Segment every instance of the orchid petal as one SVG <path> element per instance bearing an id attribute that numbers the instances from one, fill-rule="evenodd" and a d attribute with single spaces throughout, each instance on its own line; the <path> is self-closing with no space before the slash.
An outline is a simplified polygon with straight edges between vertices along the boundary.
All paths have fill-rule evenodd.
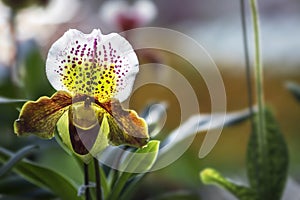
<path id="1" fill-rule="evenodd" d="M 14 130 L 17 135 L 22 136 L 20 135 L 34 134 L 42 138 L 48 139 L 54 137 L 54 130 L 57 122 L 61 116 L 65 111 L 72 103 L 72 99 L 70 95 L 66 92 L 62 91 L 57 91 L 51 98 L 47 97 L 40 97 L 37 101 L 33 102 L 34 101 L 29 101 L 23 105 L 19 118 L 15 121 L 14 126 Z"/>
<path id="2" fill-rule="evenodd" d="M 72 107 L 70 107 L 69 112 L 65 112 L 58 122 L 57 125 L 58 134 L 61 140 L 66 147 L 74 154 L 81 159 L 86 163 L 89 163 L 93 157 L 93 156 L 102 151 L 107 147 L 109 143 L 107 138 L 109 131 L 107 120 L 103 117 L 105 110 L 97 106 L 93 105 L 93 109 L 95 114 L 94 116 L 99 123 L 98 123 L 92 128 L 85 130 L 79 127 L 74 124 L 75 110 L 72 111 Z"/>
<path id="3" fill-rule="evenodd" d="M 135 147 L 142 147 L 146 145 L 149 139 L 148 131 L 147 129 L 147 125 L 144 119 L 140 118 L 135 111 L 131 110 L 127 110 L 123 109 L 120 103 L 117 100 L 113 99 L 112 100 L 100 105 L 107 111 L 106 116 L 109 125 L 110 131 L 108 135 L 108 138 L 113 145 L 121 145 L 123 144 Z"/>
<path id="4" fill-rule="evenodd" d="M 124 110 L 119 102 L 114 100 L 102 104 L 98 102 L 94 102 L 88 107 L 84 105 L 84 102 L 78 102 L 69 106 L 69 111 L 64 113 L 57 124 L 57 130 L 62 141 L 68 149 L 83 160 L 84 162 L 89 163 L 92 157 L 103 151 L 109 144 L 116 145 L 127 145 L 135 147 L 141 147 L 146 145 L 149 138 L 145 121 L 141 118 L 139 118 L 135 112 L 130 110 Z"/>
<path id="5" fill-rule="evenodd" d="M 135 77 L 139 69 L 137 57 L 128 41 L 116 33 L 112 33 L 107 35 L 102 35 L 100 30 L 94 30 L 88 35 L 76 30 L 72 29 L 65 33 L 62 37 L 55 42 L 50 49 L 46 63 L 46 71 L 49 81 L 56 90 L 62 90 L 69 91 L 72 95 L 79 94 L 85 94 L 94 97 L 100 102 L 104 102 L 111 98 L 116 98 L 121 102 L 127 99 L 131 92 Z"/>

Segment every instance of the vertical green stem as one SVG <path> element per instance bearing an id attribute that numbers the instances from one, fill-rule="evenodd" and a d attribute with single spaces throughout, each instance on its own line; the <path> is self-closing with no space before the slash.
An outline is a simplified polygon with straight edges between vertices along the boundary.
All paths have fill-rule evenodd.
<path id="1" fill-rule="evenodd" d="M 248 103 L 249 109 L 251 116 L 250 121 L 251 119 L 251 131 L 253 131 L 254 127 L 254 120 L 253 113 L 254 115 L 253 104 L 253 90 L 251 80 L 251 70 L 250 66 L 249 49 L 248 41 L 247 28 L 246 16 L 245 7 L 245 0 L 240 0 L 240 6 L 241 16 L 242 28 L 244 53 L 245 60 L 246 74 L 246 79 L 248 95 Z"/>
<path id="2" fill-rule="evenodd" d="M 102 200 L 102 196 L 101 181 L 100 175 L 99 162 L 95 157 L 94 159 L 94 165 L 95 171 L 96 187 L 96 199 L 98 200 Z"/>
<path id="3" fill-rule="evenodd" d="M 264 155 L 264 146 L 266 145 L 265 136 L 264 137 L 265 131 L 265 123 L 264 106 L 264 102 L 263 81 L 263 69 L 261 60 L 260 43 L 259 19 L 257 4 L 257 0 L 250 0 L 251 11 L 252 15 L 253 27 L 254 34 L 255 54 L 255 73 L 256 83 L 255 81 L 256 87 L 256 91 L 258 107 L 258 119 L 257 126 L 258 140 L 258 144 L 260 152 Z"/>
<path id="4" fill-rule="evenodd" d="M 90 195 L 89 184 L 89 176 L 88 169 L 88 165 L 84 163 L 84 185 L 87 186 L 85 192 L 85 200 L 89 200 L 91 199 Z"/>

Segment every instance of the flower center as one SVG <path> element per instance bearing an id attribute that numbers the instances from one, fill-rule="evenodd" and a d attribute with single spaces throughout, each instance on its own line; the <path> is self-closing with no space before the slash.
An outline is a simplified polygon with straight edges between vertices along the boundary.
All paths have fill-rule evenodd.
<path id="1" fill-rule="evenodd" d="M 97 119 L 95 111 L 93 107 L 94 106 L 89 97 L 85 100 L 85 101 L 72 104 L 69 109 L 70 113 L 69 113 L 73 120 L 72 121 L 74 126 L 83 130 L 87 130 L 92 128 L 98 124 L 98 119 Z"/>

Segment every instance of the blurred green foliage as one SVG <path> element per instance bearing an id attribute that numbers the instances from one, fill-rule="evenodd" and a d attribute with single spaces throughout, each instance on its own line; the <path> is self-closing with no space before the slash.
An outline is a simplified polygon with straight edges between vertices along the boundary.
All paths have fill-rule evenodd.
<path id="1" fill-rule="evenodd" d="M 247 154 L 247 158 L 246 162 L 248 178 L 250 183 L 250 187 L 238 185 L 230 180 L 225 178 L 218 172 L 213 169 L 206 169 L 201 172 L 200 175 L 201 180 L 206 184 L 214 184 L 224 188 L 233 194 L 239 199 L 244 200 L 260 200 L 269 199 L 280 200 L 285 186 L 285 184 L 287 179 L 288 171 L 289 158 L 287 146 L 284 138 L 272 113 L 268 108 L 265 111 L 266 129 L 264 134 L 266 142 L 264 145 L 264 152 L 261 152 L 258 147 L 258 138 L 259 130 L 254 128 L 249 140 Z M 257 117 L 253 126 L 257 128 Z"/>

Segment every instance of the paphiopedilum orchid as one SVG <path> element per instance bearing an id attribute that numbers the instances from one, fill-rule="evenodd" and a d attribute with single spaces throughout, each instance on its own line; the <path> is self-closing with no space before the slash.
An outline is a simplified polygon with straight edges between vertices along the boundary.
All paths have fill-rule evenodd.
<path id="1" fill-rule="evenodd" d="M 136 28 L 147 25 L 149 23 L 154 20 L 158 13 L 156 5 L 150 0 L 138 0 L 132 3 L 127 2 L 129 1 L 123 1 L 113 0 L 111 1 L 105 1 L 100 8 L 99 13 L 100 18 L 105 22 L 109 22 L 108 26 L 119 29 L 120 31 L 124 31 Z"/>
<path id="2" fill-rule="evenodd" d="M 20 113 L 19 119 L 16 120 L 14 126 L 16 135 L 22 135 L 33 134 L 46 139 L 54 137 L 55 133 L 55 128 L 57 125 L 58 135 L 62 141 L 73 153 L 82 158 L 84 162 L 88 163 L 92 156 L 104 150 L 109 144 L 116 145 L 120 145 L 124 144 L 136 147 L 141 147 L 147 144 L 149 138 L 145 121 L 137 115 L 136 111 L 130 110 L 124 110 L 120 103 L 128 98 L 131 92 L 136 75 L 139 70 L 138 59 L 129 42 L 119 35 L 114 33 L 103 35 L 100 30 L 94 30 L 89 34 L 84 34 L 76 30 L 69 30 L 59 39 L 53 44 L 49 51 L 46 63 L 46 73 L 51 85 L 58 91 L 51 97 L 42 97 L 35 101 L 30 101 L 24 104 Z"/>

